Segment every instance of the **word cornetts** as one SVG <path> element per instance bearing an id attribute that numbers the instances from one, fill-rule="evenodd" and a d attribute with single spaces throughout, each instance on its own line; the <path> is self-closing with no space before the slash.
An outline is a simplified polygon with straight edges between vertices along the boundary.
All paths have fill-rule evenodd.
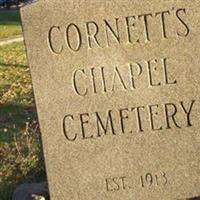
<path id="1" fill-rule="evenodd" d="M 133 15 L 111 19 L 108 20 L 104 19 L 96 21 L 93 20 L 85 22 L 74 22 L 68 23 L 64 26 L 58 25 L 53 25 L 49 27 L 47 40 L 50 51 L 55 54 L 62 54 L 64 51 L 69 50 L 72 52 L 77 52 L 84 47 L 84 49 L 105 48 L 118 44 L 119 45 L 123 45 L 139 43 L 146 43 L 152 41 L 156 38 L 160 40 L 163 39 L 167 39 L 171 37 L 186 37 L 190 34 L 190 29 L 187 23 L 186 17 L 187 13 L 185 8 L 172 8 L 171 10 L 167 10 L 158 12 L 138 15 Z"/>

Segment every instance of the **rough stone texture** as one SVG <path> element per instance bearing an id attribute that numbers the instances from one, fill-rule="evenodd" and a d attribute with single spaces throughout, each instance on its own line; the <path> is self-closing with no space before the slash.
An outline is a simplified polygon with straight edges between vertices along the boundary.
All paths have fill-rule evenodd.
<path id="1" fill-rule="evenodd" d="M 13 194 L 12 200 L 47 200 L 49 199 L 48 188 L 47 183 L 38 183 L 40 184 L 34 183 L 30 184 L 26 183 L 27 184 L 23 184 L 17 187 Z"/>
<path id="2" fill-rule="evenodd" d="M 200 196 L 200 105 L 200 0 L 194 0 L 76 0 L 41 0 L 31 5 L 26 7 L 21 10 L 25 40 L 31 71 L 42 135 L 50 192 L 52 200 L 169 200 L 187 199 Z"/>

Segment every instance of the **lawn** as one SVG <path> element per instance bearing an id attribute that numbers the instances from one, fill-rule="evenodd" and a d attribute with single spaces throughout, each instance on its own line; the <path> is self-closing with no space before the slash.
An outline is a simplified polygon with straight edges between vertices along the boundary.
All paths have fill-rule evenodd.
<path id="1" fill-rule="evenodd" d="M 22 30 L 21 26 L 20 17 L 19 11 L 0 11 L 0 39 L 5 38 L 22 34 Z"/>
<path id="2" fill-rule="evenodd" d="M 0 199 L 5 200 L 11 199 L 13 191 L 18 184 L 31 181 L 42 181 L 46 180 L 42 152 L 40 137 L 40 133 L 38 123 L 31 82 L 30 72 L 27 63 L 24 44 L 21 41 L 20 43 L 16 43 L 0 46 Z"/>

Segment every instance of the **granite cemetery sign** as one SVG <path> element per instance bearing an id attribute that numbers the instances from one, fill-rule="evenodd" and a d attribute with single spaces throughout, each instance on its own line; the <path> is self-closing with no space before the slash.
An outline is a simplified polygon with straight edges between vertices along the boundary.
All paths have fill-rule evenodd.
<path id="1" fill-rule="evenodd" d="M 31 5 L 22 8 L 21 12 L 25 39 L 42 134 L 51 199 L 56 200 L 70 200 L 75 199 L 86 200 L 176 200 L 194 197 L 200 195 L 200 89 L 200 0 L 107 0 L 63 0 L 59 1 L 51 0 L 41 0 Z"/>

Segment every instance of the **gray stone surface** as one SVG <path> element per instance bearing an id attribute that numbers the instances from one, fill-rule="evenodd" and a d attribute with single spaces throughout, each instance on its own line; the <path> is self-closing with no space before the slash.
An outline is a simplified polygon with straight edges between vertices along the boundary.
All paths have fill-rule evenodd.
<path id="1" fill-rule="evenodd" d="M 16 189 L 13 194 L 12 200 L 47 200 L 49 199 L 48 188 L 47 183 L 34 183 L 30 184 L 26 183 L 26 184 L 19 185 Z"/>
<path id="2" fill-rule="evenodd" d="M 25 40 L 31 72 L 41 130 L 50 191 L 52 200 L 171 200 L 185 199 L 200 196 L 200 122 L 200 0 L 194 0 L 80 0 L 41 0 L 21 10 Z"/>

